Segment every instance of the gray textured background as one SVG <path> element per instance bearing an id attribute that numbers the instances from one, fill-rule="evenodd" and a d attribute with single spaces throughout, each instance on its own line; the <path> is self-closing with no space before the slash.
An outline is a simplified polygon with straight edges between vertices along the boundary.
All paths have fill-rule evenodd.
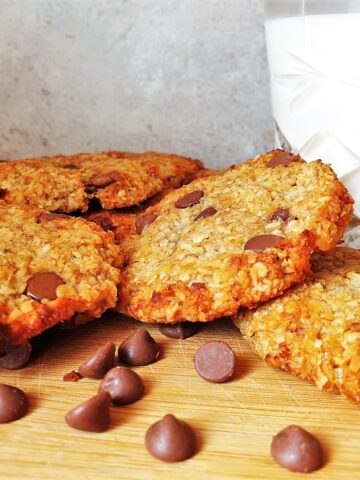
<path id="1" fill-rule="evenodd" d="M 201 158 L 210 166 L 226 165 L 264 151 L 272 146 L 272 131 L 261 0 L 125 0 L 0 0 L 0 158 L 8 158 L 111 149 L 167 151 Z"/>

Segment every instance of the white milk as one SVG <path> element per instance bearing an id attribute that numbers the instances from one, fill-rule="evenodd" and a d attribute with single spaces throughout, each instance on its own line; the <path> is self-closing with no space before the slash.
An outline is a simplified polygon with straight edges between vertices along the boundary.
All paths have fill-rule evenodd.
<path id="1" fill-rule="evenodd" d="M 294 151 L 298 152 L 307 160 L 322 159 L 331 165 L 347 186 L 357 202 L 356 213 L 360 217 L 360 13 L 355 14 L 333 14 L 283 18 L 268 20 L 265 24 L 269 65 L 270 69 L 273 115 L 282 133 Z"/>

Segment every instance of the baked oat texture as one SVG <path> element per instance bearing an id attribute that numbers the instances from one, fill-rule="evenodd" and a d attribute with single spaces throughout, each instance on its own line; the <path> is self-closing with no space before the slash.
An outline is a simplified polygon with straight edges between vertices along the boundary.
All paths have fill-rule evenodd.
<path id="1" fill-rule="evenodd" d="M 56 212 L 70 213 L 78 210 L 83 212 L 87 210 L 90 199 L 97 198 L 104 209 L 121 208 L 136 205 L 160 192 L 166 187 L 177 187 L 189 179 L 202 168 L 201 162 L 187 158 L 172 155 L 149 152 L 141 154 L 120 152 L 106 152 L 94 154 L 81 154 L 70 156 L 57 156 L 5 162 L 0 164 L 0 201 L 10 204 L 26 204 Z"/>
<path id="2" fill-rule="evenodd" d="M 46 213 L 40 210 L 25 206 L 0 206 L 0 335 L 13 344 L 23 344 L 28 339 L 40 333 L 46 329 L 60 322 L 75 318 L 75 322 L 83 323 L 83 318 L 98 317 L 107 309 L 115 306 L 122 259 L 119 247 L 114 244 L 112 234 L 104 232 L 101 228 L 94 224 L 81 219 Z M 26 294 L 30 280 L 40 273 L 56 274 L 65 283 L 56 287 L 55 300 L 35 300 Z M 31 287 L 34 294 L 34 280 Z M 41 288 L 48 288 L 46 282 Z"/>
<path id="3" fill-rule="evenodd" d="M 346 248 L 337 248 L 331 253 L 314 255 L 312 262 L 312 273 L 302 285 L 291 288 L 280 297 L 261 306 L 257 310 L 240 313 L 235 320 L 243 335 L 263 359 L 272 366 L 286 370 L 295 375 L 314 383 L 321 389 L 339 391 L 354 402 L 360 403 L 360 251 Z"/>
<path id="4" fill-rule="evenodd" d="M 294 283 L 303 280 L 304 274 L 309 268 L 311 254 L 315 249 L 328 250 L 334 247 L 341 237 L 352 213 L 352 200 L 329 166 L 319 161 L 307 163 L 296 156 L 279 151 L 273 151 L 228 170 L 221 175 L 200 179 L 169 194 L 156 205 L 146 210 L 145 214 L 153 218 L 141 234 L 128 237 L 123 243 L 126 266 L 119 292 L 118 311 L 148 323 L 172 323 L 182 321 L 209 321 L 221 316 L 234 315 L 240 306 L 253 307 L 260 302 L 279 295 Z M 263 234 L 284 237 L 275 247 L 258 252 L 243 249 L 249 238 Z M 191 192 L 196 202 L 186 208 L 176 208 L 177 202 L 184 203 L 183 197 Z M 281 161 L 289 165 L 268 166 Z M 206 209 L 208 215 L 197 218 Z"/>

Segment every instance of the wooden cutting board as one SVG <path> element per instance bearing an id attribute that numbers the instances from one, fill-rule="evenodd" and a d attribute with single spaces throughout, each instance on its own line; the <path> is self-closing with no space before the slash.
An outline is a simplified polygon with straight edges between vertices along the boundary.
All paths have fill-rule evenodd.
<path id="1" fill-rule="evenodd" d="M 101 434 L 85 433 L 71 429 L 64 423 L 64 416 L 70 409 L 96 393 L 99 382 L 87 379 L 74 383 L 62 381 L 63 375 L 78 366 L 106 341 L 110 340 L 119 345 L 123 339 L 139 327 L 139 323 L 113 315 L 73 331 L 56 331 L 48 339 L 47 344 L 27 368 L 14 372 L 1 372 L 1 382 L 18 386 L 29 394 L 31 407 L 28 415 L 14 423 L 0 426 L 0 478 L 81 480 L 86 479 L 180 479 L 291 479 L 304 478 L 304 474 L 294 474 L 279 466 L 272 460 L 269 451 L 272 436 L 289 424 L 297 424 L 307 429 L 318 437 L 326 451 L 326 466 L 311 475 L 311 479 L 330 479 L 353 480 L 360 479 L 360 409 L 339 396 L 318 391 L 314 386 L 268 367 L 252 352 L 230 321 L 219 321 L 208 325 L 197 335 L 184 341 L 170 339 L 161 335 L 155 326 L 148 329 L 161 346 L 161 358 L 155 364 L 135 369 L 143 378 L 146 388 L 146 396 L 131 406 L 113 408 L 111 430 Z M 144 446 L 144 435 L 148 427 L 167 413 L 172 413 L 189 422 L 196 430 L 199 440 L 199 451 L 196 456 L 182 463 L 168 464 L 156 460 L 149 455 Z M 229 343 L 238 355 L 238 364 L 235 377 L 231 382 L 223 384 L 210 384 L 200 378 L 193 369 L 193 358 L 198 346 L 211 339 L 220 339 Z"/>

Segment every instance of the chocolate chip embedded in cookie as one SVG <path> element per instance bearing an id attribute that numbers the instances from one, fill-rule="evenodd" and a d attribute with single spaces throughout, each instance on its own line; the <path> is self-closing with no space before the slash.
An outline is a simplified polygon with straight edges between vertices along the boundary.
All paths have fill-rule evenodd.
<path id="1" fill-rule="evenodd" d="M 188 185 L 170 193 L 157 204 L 147 209 L 144 215 L 157 219 L 138 235 L 130 235 L 122 244 L 127 260 L 119 293 L 118 311 L 148 323 L 174 323 L 186 321 L 209 321 L 219 317 L 235 314 L 239 307 L 252 307 L 283 292 L 294 283 L 302 280 L 310 265 L 310 256 L 314 250 L 328 250 L 334 247 L 342 235 L 351 216 L 353 202 L 345 188 L 338 180 L 329 166 L 319 161 L 307 163 L 298 158 L 288 162 L 286 167 L 268 168 L 272 159 L 281 157 L 282 151 L 273 151 L 232 168 L 222 174 L 193 181 Z M 277 210 L 283 221 L 269 221 Z M 291 216 L 285 215 L 287 210 L 291 212 Z M 284 213 L 279 213 L 280 205 Z M 287 152 L 286 157 L 293 157 Z"/>
<path id="2" fill-rule="evenodd" d="M 64 220 L 65 218 L 65 220 L 69 218 L 69 216 L 63 214 L 59 214 L 47 212 L 42 212 L 38 217 L 37 221 L 39 222 L 37 223 L 43 223 L 51 221 Z"/>
<path id="3" fill-rule="evenodd" d="M 301 161 L 301 157 L 298 155 L 294 155 L 289 152 L 282 151 L 278 150 L 279 151 L 275 151 L 273 156 L 267 164 L 268 167 L 273 168 L 280 166 L 285 167 L 287 167 L 290 163 L 298 161 Z"/>
<path id="4" fill-rule="evenodd" d="M 100 226 L 104 231 L 113 231 L 116 243 L 121 243 L 124 239 L 130 235 L 136 234 L 137 230 L 137 214 L 125 211 L 106 210 L 102 210 L 98 212 L 89 213 L 84 216 L 88 221 L 93 222 Z"/>
<path id="5" fill-rule="evenodd" d="M 145 214 L 137 217 L 136 222 L 136 232 L 139 236 L 140 235 L 144 229 L 148 227 L 150 224 L 154 222 L 157 217 L 157 215 L 149 214 Z"/>
<path id="6" fill-rule="evenodd" d="M 278 221 L 287 222 L 292 216 L 289 209 L 287 208 L 277 208 L 271 215 L 271 216 L 269 220 L 270 222 L 274 221 Z"/>
<path id="7" fill-rule="evenodd" d="M 169 188 L 181 186 L 184 178 L 192 178 L 202 167 L 201 162 L 180 156 L 150 152 L 140 154 L 119 152 L 104 152 L 93 154 L 81 154 L 70 156 L 58 156 L 47 158 L 38 158 L 5 162 L 0 165 L 0 200 L 10 204 L 23 204 L 30 205 L 54 212 L 70 213 L 76 211 L 87 212 L 89 200 L 96 198 L 103 208 L 108 209 L 130 207 L 144 201 Z"/>
<path id="8" fill-rule="evenodd" d="M 256 310 L 240 312 L 234 321 L 244 336 L 263 359 L 272 366 L 283 369 L 295 375 L 313 382 L 321 389 L 339 391 L 352 401 L 360 404 L 360 256 L 360 251 L 346 248 L 338 248 L 329 253 L 313 255 L 312 264 L 312 271 L 302 285 L 291 288 L 281 296 L 260 306 Z"/>
<path id="9" fill-rule="evenodd" d="M 262 252 L 269 248 L 274 248 L 278 246 L 284 239 L 283 237 L 277 235 L 269 234 L 264 235 L 258 235 L 250 239 L 246 242 L 244 246 L 244 250 L 251 250 L 257 252 Z"/>
<path id="10" fill-rule="evenodd" d="M 51 300 L 55 300 L 57 297 L 57 287 L 66 284 L 60 276 L 53 272 L 40 272 L 36 273 L 30 277 L 27 283 L 26 288 L 24 293 L 30 298 L 40 301 L 43 299 Z"/>
<path id="11" fill-rule="evenodd" d="M 199 214 L 195 219 L 195 221 L 200 219 L 203 218 L 207 218 L 212 216 L 216 214 L 217 212 L 217 211 L 214 207 L 210 206 L 206 208 L 201 212 Z"/>
<path id="12" fill-rule="evenodd" d="M 199 203 L 204 194 L 205 193 L 200 190 L 195 190 L 179 198 L 175 203 L 175 207 L 181 209 L 191 207 Z"/>
<path id="13" fill-rule="evenodd" d="M 88 318 L 98 317 L 107 309 L 115 306 L 120 273 L 119 268 L 122 264 L 122 256 L 118 246 L 114 245 L 112 234 L 104 232 L 98 226 L 83 219 L 71 217 L 46 219 L 45 212 L 28 206 L 7 206 L 0 206 L 0 329 L 7 342 L 16 345 L 24 345 L 28 339 L 56 324 L 67 321 L 80 315 Z"/>

